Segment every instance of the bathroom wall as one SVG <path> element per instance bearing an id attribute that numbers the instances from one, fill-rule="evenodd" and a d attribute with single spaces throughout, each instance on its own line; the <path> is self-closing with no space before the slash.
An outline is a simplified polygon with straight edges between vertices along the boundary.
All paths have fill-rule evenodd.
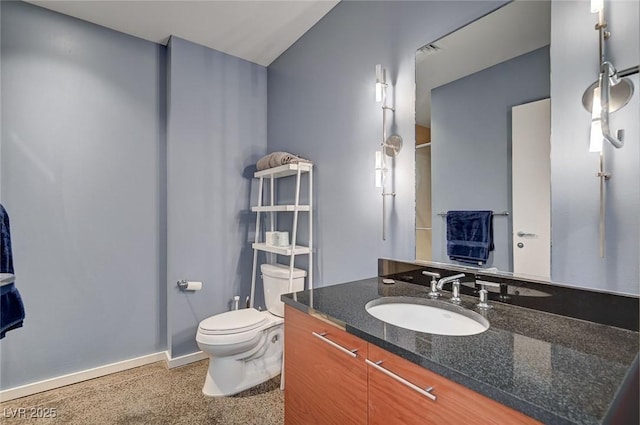
<path id="1" fill-rule="evenodd" d="M 552 3 L 552 30 L 551 34 L 552 164 L 552 276 L 555 281 L 576 284 L 580 286 L 636 295 L 640 294 L 640 168 L 639 93 L 640 87 L 637 73 L 632 78 L 636 89 L 631 101 L 625 108 L 611 115 L 611 129 L 625 128 L 625 146 L 618 150 L 605 144 L 606 171 L 613 175 L 606 185 L 606 237 L 605 258 L 599 257 L 599 180 L 595 175 L 598 170 L 598 154 L 588 152 L 590 115 L 582 106 L 581 100 L 584 90 L 598 78 L 598 33 L 593 29 L 598 16 L 590 13 L 588 1 L 561 1 Z M 606 1 L 606 16 L 612 36 L 606 44 L 607 58 L 620 70 L 640 64 L 640 3 L 636 1 Z"/>
<path id="2" fill-rule="evenodd" d="M 198 351 L 195 339 L 198 323 L 206 317 L 229 310 L 234 295 L 241 295 L 241 306 L 250 292 L 255 216 L 248 208 L 257 200 L 255 184 L 252 179 L 256 161 L 266 153 L 267 69 L 261 66 L 193 43 L 173 36 L 168 46 L 168 76 L 167 192 L 168 206 L 167 245 L 168 249 L 167 264 L 169 311 L 169 347 L 172 358 Z M 182 279 L 203 281 L 203 290 L 196 292 L 180 292 L 175 283 Z M 256 306 L 262 303 L 258 294 Z"/>
<path id="3" fill-rule="evenodd" d="M 316 253 L 314 285 L 322 286 L 376 275 L 377 257 L 415 258 L 414 129 L 414 58 L 416 49 L 483 15 L 499 6 L 504 2 L 459 1 L 451 2 L 365 2 L 343 1 L 268 67 L 268 147 L 270 151 L 284 150 L 304 156 L 315 162 L 314 188 L 315 210 L 314 233 Z M 387 241 L 382 241 L 382 197 L 374 182 L 374 156 L 382 141 L 382 111 L 374 96 L 375 66 L 378 62 L 385 67 L 391 87 L 388 92 L 389 105 L 396 108 L 395 114 L 389 114 L 389 134 L 396 133 L 403 137 L 405 146 L 398 156 L 389 162 L 394 170 L 386 190 L 396 192 L 395 198 L 387 198 Z"/>
<path id="4" fill-rule="evenodd" d="M 248 208 L 256 195 L 252 182 L 253 164 L 266 152 L 266 68 L 174 37 L 167 48 L 21 2 L 2 2 L 2 144 L 2 202 L 11 214 L 17 284 L 24 298 L 27 315 L 24 328 L 10 333 L 1 345 L 1 389 L 8 388 L 168 349 L 172 358 L 198 351 L 194 336 L 200 319 L 229 309 L 232 295 L 249 296 L 254 219 Z M 204 281 L 203 291 L 186 293 L 177 291 L 176 282 L 181 279 Z M 255 302 L 263 305 L 260 287 Z"/>
<path id="5" fill-rule="evenodd" d="M 164 231 L 165 203 L 162 190 L 164 145 L 165 49 L 161 46 L 23 3 L 1 2 L 1 148 L 2 201 L 11 218 L 16 284 L 22 295 L 27 315 L 23 328 L 9 332 L 0 344 L 0 385 L 3 389 L 165 350 L 166 344 L 166 299 L 162 235 Z"/>
<path id="6" fill-rule="evenodd" d="M 434 211 L 463 210 L 493 210 L 497 212 L 511 209 L 511 107 L 549 97 L 549 47 L 547 46 L 517 57 L 434 89 L 431 94 L 432 108 L 431 125 L 432 139 L 439 141 L 432 146 L 432 170 L 433 176 L 432 201 Z M 487 266 L 505 270 L 513 270 L 511 224 L 508 217 L 494 215 L 493 226 L 495 250 L 491 252 Z M 446 252 L 446 220 L 442 218 L 433 221 L 433 261 L 450 262 Z"/>
<path id="7" fill-rule="evenodd" d="M 381 241 L 381 195 L 374 187 L 374 153 L 381 141 L 381 106 L 374 102 L 374 65 L 381 62 L 386 68 L 393 87 L 390 91 L 390 104 L 397 108 L 390 133 L 399 133 L 410 147 L 414 133 L 414 55 L 417 48 L 498 7 L 501 2 L 342 2 L 273 63 L 269 66 L 268 150 L 288 150 L 316 161 L 316 285 L 332 284 L 372 275 L 376 257 L 414 259 L 414 155 L 412 149 L 404 149 L 395 160 L 393 184 L 388 187 L 398 195 L 388 202 L 388 241 Z M 597 76 L 597 33 L 593 29 L 596 19 L 585 0 L 552 2 L 551 81 L 552 115 L 552 276 L 554 281 L 569 285 L 632 294 L 639 294 L 640 224 L 638 105 L 638 76 L 632 77 L 637 86 L 634 98 L 626 108 L 612 115 L 613 129 L 625 127 L 627 143 L 622 150 L 607 149 L 607 170 L 614 174 L 607 186 L 607 253 L 604 259 L 598 257 L 598 204 L 597 155 L 587 153 L 590 117 L 580 103 L 583 91 Z M 639 64 L 638 1 L 607 1 L 608 17 L 613 36 L 608 45 L 614 64 L 620 69 Z"/>

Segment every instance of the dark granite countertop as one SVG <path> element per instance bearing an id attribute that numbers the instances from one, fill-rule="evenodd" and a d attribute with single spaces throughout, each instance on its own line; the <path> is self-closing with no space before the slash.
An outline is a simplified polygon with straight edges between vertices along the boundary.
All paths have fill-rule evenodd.
<path id="1" fill-rule="evenodd" d="M 639 333 L 632 331 L 492 301 L 494 308 L 481 314 L 490 322 L 490 329 L 480 334 L 469 336 L 441 336 L 408 330 L 384 323 L 365 312 L 365 304 L 374 299 L 391 296 L 427 297 L 428 287 L 398 281 L 390 285 L 384 284 L 378 277 L 284 295 L 282 299 L 285 303 L 302 311 L 318 313 L 342 327 L 350 333 L 528 415 L 546 424 L 601 424 L 639 350 Z M 463 307 L 476 310 L 477 298 L 462 295 Z M 445 293 L 444 302 L 448 302 L 449 293 Z"/>

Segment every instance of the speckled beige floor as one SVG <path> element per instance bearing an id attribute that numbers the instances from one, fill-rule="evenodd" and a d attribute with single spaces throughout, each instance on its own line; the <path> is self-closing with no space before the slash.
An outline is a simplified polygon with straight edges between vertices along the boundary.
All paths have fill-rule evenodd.
<path id="1" fill-rule="evenodd" d="M 0 423 L 8 425 L 27 424 L 75 424 L 79 425 L 106 424 L 174 424 L 267 425 L 284 423 L 284 393 L 279 390 L 279 376 L 261 385 L 231 397 L 215 398 L 205 397 L 201 391 L 208 364 L 208 359 L 169 371 L 162 362 L 141 367 L 7 402 L 0 403 Z M 55 418 L 36 418 L 47 414 L 51 415 L 55 411 Z"/>

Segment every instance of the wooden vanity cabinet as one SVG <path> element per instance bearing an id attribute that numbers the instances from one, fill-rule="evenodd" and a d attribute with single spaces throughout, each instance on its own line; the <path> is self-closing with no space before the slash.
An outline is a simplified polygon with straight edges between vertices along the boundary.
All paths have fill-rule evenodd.
<path id="1" fill-rule="evenodd" d="M 419 425 L 437 424 L 442 425 L 532 425 L 540 422 L 372 344 L 368 343 L 321 319 L 304 313 L 285 305 L 285 425 L 331 424 L 340 425 Z"/>
<path id="2" fill-rule="evenodd" d="M 367 343 L 329 323 L 285 305 L 285 425 L 331 424 L 340 425 L 367 425 L 367 368 L 365 361 L 367 354 Z"/>
<path id="3" fill-rule="evenodd" d="M 369 365 L 368 378 L 368 425 L 404 424 L 471 425 L 527 425 L 540 424 L 540 422 L 428 370 L 376 346 L 369 343 L 368 354 L 369 362 L 374 363 L 382 362 L 377 365 Z M 427 394 L 418 392 L 430 388 Z M 430 398 L 428 394 L 432 395 L 435 399 Z"/>

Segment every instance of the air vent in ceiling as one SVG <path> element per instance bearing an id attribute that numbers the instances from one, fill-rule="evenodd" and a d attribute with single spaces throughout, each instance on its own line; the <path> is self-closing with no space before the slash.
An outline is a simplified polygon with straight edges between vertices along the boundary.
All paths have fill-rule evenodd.
<path id="1" fill-rule="evenodd" d="M 428 55 L 432 55 L 442 50 L 442 48 L 434 43 L 430 43 L 418 49 L 419 54 L 426 56 Z"/>

